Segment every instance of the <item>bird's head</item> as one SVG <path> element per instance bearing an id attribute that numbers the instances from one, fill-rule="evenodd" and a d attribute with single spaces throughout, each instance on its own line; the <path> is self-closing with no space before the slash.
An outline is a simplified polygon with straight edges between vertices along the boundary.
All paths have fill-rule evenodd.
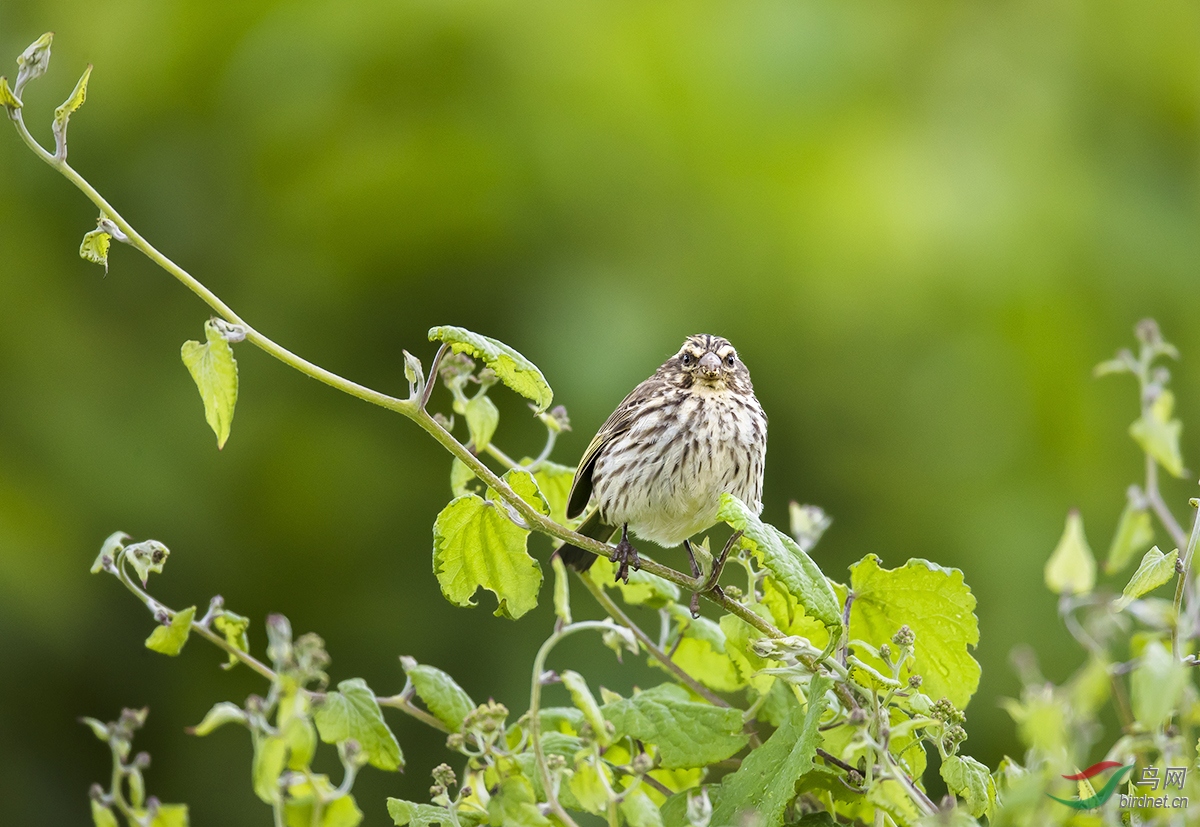
<path id="1" fill-rule="evenodd" d="M 750 388 L 749 372 L 739 358 L 734 347 L 725 338 L 704 334 L 697 334 L 687 338 L 678 353 L 662 366 L 679 386 L 722 390 L 729 388 Z"/>

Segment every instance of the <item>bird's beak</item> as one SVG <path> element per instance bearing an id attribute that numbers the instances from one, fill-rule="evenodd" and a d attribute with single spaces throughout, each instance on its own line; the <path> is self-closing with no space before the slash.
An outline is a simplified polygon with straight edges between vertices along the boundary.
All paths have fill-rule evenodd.
<path id="1" fill-rule="evenodd" d="M 707 375 L 715 375 L 720 372 L 721 364 L 720 358 L 714 353 L 708 351 L 699 361 L 699 368 Z"/>

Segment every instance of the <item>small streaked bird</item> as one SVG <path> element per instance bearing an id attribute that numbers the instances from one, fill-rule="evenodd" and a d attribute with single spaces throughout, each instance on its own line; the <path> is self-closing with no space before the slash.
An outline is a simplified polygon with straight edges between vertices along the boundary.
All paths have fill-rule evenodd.
<path id="1" fill-rule="evenodd" d="M 594 500 L 595 507 L 577 531 L 606 543 L 618 528 L 622 532 L 615 559 L 619 564 L 616 577 L 627 582 L 629 569 L 639 567 L 638 556 L 628 534 L 671 548 L 684 543 L 695 575 L 699 572 L 688 538 L 716 524 L 721 493 L 731 493 L 760 513 L 768 421 L 755 395 L 748 371 L 727 339 L 702 333 L 688 337 L 680 350 L 627 396 L 597 432 L 580 461 L 569 496 L 567 514 L 574 519 Z M 579 570 L 587 570 L 596 556 L 569 544 L 558 551 L 564 562 Z"/>

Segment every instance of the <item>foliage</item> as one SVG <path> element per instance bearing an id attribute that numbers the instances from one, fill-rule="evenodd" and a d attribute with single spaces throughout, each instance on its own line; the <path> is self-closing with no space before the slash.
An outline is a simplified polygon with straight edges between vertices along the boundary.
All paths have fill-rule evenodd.
<path id="1" fill-rule="evenodd" d="M 359 677 L 329 685 L 330 658 L 317 634 L 295 637 L 284 615 L 267 618 L 265 661 L 249 651 L 249 621 L 214 598 L 198 619 L 195 606 L 172 611 L 145 590 L 150 574 L 162 573 L 169 551 L 155 539 L 134 543 L 120 531 L 105 542 L 92 570 L 114 575 L 158 621 L 145 646 L 174 657 L 198 634 L 261 676 L 269 688 L 239 704 L 219 701 L 191 732 L 201 737 L 230 722 L 247 728 L 253 747 L 250 784 L 279 824 L 354 827 L 363 817 L 352 788 L 362 766 L 398 772 L 406 758 L 383 713 L 394 709 L 445 733 L 448 762 L 433 768 L 429 803 L 389 799 L 388 811 L 397 825 L 573 824 L 580 813 L 627 825 L 813 824 L 851 821 L 871 824 L 1080 823 L 1091 817 L 1044 795 L 1062 769 L 1083 763 L 1101 706 L 1112 697 L 1127 731 L 1106 758 L 1139 768 L 1193 766 L 1200 709 L 1189 675 L 1197 626 L 1188 573 L 1200 525 L 1187 538 L 1158 494 L 1157 468 L 1182 476 L 1181 426 L 1159 357 L 1175 354 L 1152 323 L 1140 324 L 1141 354 L 1121 353 L 1098 372 L 1134 374 L 1140 381 L 1142 411 L 1129 432 L 1148 457 L 1145 488 L 1133 488 L 1105 568 L 1114 573 L 1144 550 L 1141 564 L 1118 600 L 1095 591 L 1096 567 L 1077 513 L 1046 568 L 1046 584 L 1061 595 L 1062 619 L 1088 652 L 1088 662 L 1067 685 L 1052 687 L 1024 663 L 1025 692 L 1007 705 L 1029 749 L 1022 765 L 1009 759 L 994 773 L 963 752 L 965 713 L 981 674 L 971 652 L 979 638 L 974 598 L 961 573 L 917 558 L 890 570 L 872 553 L 850 567 L 848 586 L 825 575 L 809 554 L 828 522 L 820 511 L 793 509 L 793 537 L 761 521 L 732 496 L 723 498 L 720 515 L 733 532 L 720 555 L 702 554 L 705 570 L 693 578 L 648 559 L 628 584 L 614 584 L 605 559 L 578 580 L 609 617 L 601 621 L 573 621 L 568 573 L 554 566 L 556 623 L 532 664 L 529 709 L 515 718 L 494 700 L 478 705 L 444 671 L 405 658 L 406 684 L 395 695 L 378 695 Z M 433 570 L 446 598 L 471 607 L 479 587 L 497 595 L 497 614 L 517 620 L 538 602 L 542 564 L 527 553 L 526 538 L 537 531 L 605 557 L 612 547 L 578 535 L 562 516 L 569 469 L 549 462 L 557 433 L 570 426 L 540 370 L 513 347 L 458 327 L 434 327 L 429 338 L 441 343 L 427 373 L 417 356 L 404 354 L 410 397 L 398 399 L 350 382 L 293 355 L 250 327 L 202 285 L 155 250 L 66 163 L 66 120 L 84 101 L 90 69 L 55 117 L 56 152 L 42 150 L 24 126 L 20 96 L 26 82 L 44 72 L 51 40 L 47 34 L 22 55 L 17 85 L 0 98 L 25 142 L 102 209 L 98 232 L 138 248 L 199 295 L 220 317 L 205 324 L 206 343 L 187 342 L 182 352 L 220 446 L 228 439 L 238 392 L 232 344 L 246 340 L 303 373 L 413 420 L 453 455 L 453 499 L 433 521 Z M 85 721 L 114 751 L 113 785 L 92 792 L 94 823 L 184 824 L 187 810 L 145 798 L 141 755 L 127 763 L 132 735 L 146 715 L 127 711 L 116 724 Z M 664 681 L 625 696 L 592 686 L 580 672 L 547 669 L 547 660 L 562 640 L 595 631 L 616 656 L 645 654 L 664 672 Z M 499 383 L 528 398 L 547 432 L 545 448 L 536 459 L 515 461 L 495 444 L 501 415 L 488 393 Z M 610 593 L 614 588 L 625 604 L 651 606 L 663 619 L 657 640 L 634 623 Z M 950 796 L 938 805 L 924 791 L 928 755 L 935 751 Z M 333 745 L 343 769 L 339 784 L 311 768 L 320 742 Z M 455 418 L 428 410 L 439 381 L 465 423 L 466 442 L 454 436 Z M 1180 547 L 1168 554 L 1150 547 L 1152 512 Z M 682 595 L 701 595 L 721 610 L 719 619 L 704 618 Z M 107 264 L 107 241 L 86 242 L 80 255 Z M 1172 604 L 1146 596 L 1179 573 Z M 548 706 L 542 693 L 560 683 L 571 705 Z M 723 579 L 728 565 L 743 578 L 737 587 Z"/>

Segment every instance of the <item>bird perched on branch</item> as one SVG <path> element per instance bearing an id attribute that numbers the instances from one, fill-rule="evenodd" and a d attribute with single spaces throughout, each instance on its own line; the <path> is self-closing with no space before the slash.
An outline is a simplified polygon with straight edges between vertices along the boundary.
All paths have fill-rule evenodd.
<path id="1" fill-rule="evenodd" d="M 727 339 L 702 333 L 688 337 L 679 351 L 627 396 L 597 432 L 580 461 L 569 496 L 567 516 L 578 517 L 593 498 L 597 505 L 577 531 L 606 543 L 618 527 L 622 536 L 613 559 L 618 563 L 617 578 L 628 582 L 629 568 L 639 568 L 638 552 L 629 540 L 629 533 L 668 548 L 684 543 L 695 576 L 700 574 L 688 538 L 716 524 L 721 493 L 731 493 L 760 513 L 768 421 L 755 395 L 748 370 Z M 592 564 L 596 555 L 567 544 L 557 551 L 565 563 L 583 572 Z"/>

